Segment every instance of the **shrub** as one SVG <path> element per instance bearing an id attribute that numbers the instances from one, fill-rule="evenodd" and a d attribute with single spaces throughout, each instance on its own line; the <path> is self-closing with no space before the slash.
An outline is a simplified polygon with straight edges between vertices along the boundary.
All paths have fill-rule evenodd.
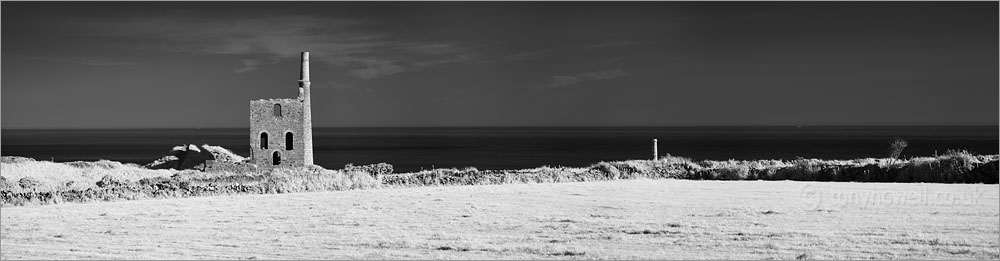
<path id="1" fill-rule="evenodd" d="M 348 172 L 344 174 L 349 178 L 351 182 L 351 187 L 347 189 L 363 189 L 376 188 L 381 186 L 381 182 L 370 175 L 370 174 L 362 172 Z"/>
<path id="2" fill-rule="evenodd" d="M 973 182 L 980 182 L 988 184 L 997 184 L 1000 179 L 1000 169 L 997 167 L 1000 166 L 1000 162 L 995 160 L 987 163 L 982 164 L 973 169 L 971 175 L 975 178 Z"/>
<path id="3" fill-rule="evenodd" d="M 952 183 L 960 182 L 961 183 L 965 183 L 967 179 L 966 174 L 971 172 L 975 167 L 974 163 L 978 162 L 977 161 L 976 157 L 967 151 L 948 150 L 939 160 L 939 164 L 943 169 L 939 170 L 940 176 L 937 182 Z"/>
<path id="4" fill-rule="evenodd" d="M 322 170 L 318 172 L 304 171 L 303 169 L 287 168 L 280 168 L 272 171 L 277 173 L 272 174 L 273 179 L 269 180 L 275 186 L 284 190 L 283 192 L 318 191 L 338 190 L 361 189 L 378 187 L 381 183 L 367 172 L 360 171 Z"/>
<path id="5" fill-rule="evenodd" d="M 722 180 L 742 180 L 746 179 L 749 175 L 749 166 L 745 165 L 738 165 L 736 166 L 728 166 L 717 169 L 717 173 L 716 178 Z"/>
<path id="6" fill-rule="evenodd" d="M 373 164 L 358 166 L 354 166 L 350 164 L 345 165 L 344 171 L 359 171 L 368 173 L 371 175 L 376 177 L 384 175 L 388 175 L 393 173 L 393 165 L 386 163 L 376 163 L 378 164 Z"/>
<path id="7" fill-rule="evenodd" d="M 597 172 L 602 174 L 605 179 L 612 180 L 617 179 L 621 176 L 621 172 L 617 167 L 607 162 L 601 162 L 591 166 L 590 169 Z"/>
<path id="8" fill-rule="evenodd" d="M 608 162 L 611 166 L 618 170 L 619 174 L 615 179 L 632 179 L 641 173 L 642 168 L 628 162 L 616 161 L 618 162 Z"/>
<path id="9" fill-rule="evenodd" d="M 82 161 L 68 162 L 63 164 L 79 168 L 99 168 L 105 170 L 121 168 L 124 166 L 122 163 L 114 161 L 104 160 L 97 161 L 91 162 Z"/>
<path id="10" fill-rule="evenodd" d="M 631 161 L 635 164 L 644 166 L 642 168 L 646 170 L 643 176 L 650 178 L 687 178 L 690 174 L 691 170 L 699 166 L 688 161 L 681 161 L 665 160 L 661 159 L 661 160 L 635 161 Z"/>
<path id="11" fill-rule="evenodd" d="M 751 169 L 751 171 L 748 175 L 748 179 L 763 180 L 770 180 L 775 179 L 776 174 L 779 167 L 765 167 L 763 168 L 755 169 Z"/>
<path id="12" fill-rule="evenodd" d="M 786 173 L 785 178 L 787 179 L 799 181 L 807 181 L 816 180 L 817 175 L 822 169 L 822 164 L 823 164 L 820 160 L 812 159 L 805 159 L 801 157 L 796 158 L 798 159 L 792 161 L 792 167 L 786 169 L 790 171 Z"/>
<path id="13" fill-rule="evenodd" d="M 126 182 L 128 181 L 124 181 L 116 177 L 109 175 L 105 175 L 98 181 L 96 183 L 97 186 L 103 188 L 117 186 L 122 186 L 128 183 Z"/>
<path id="14" fill-rule="evenodd" d="M 894 161 L 908 145 L 906 141 L 902 139 L 897 137 L 890 141 L 890 143 L 888 151 L 889 158 L 893 160 Z"/>
<path id="15" fill-rule="evenodd" d="M 0 176 L 0 191 L 12 191 L 15 187 L 16 186 L 12 183 L 8 181 L 6 177 Z"/>
<path id="16" fill-rule="evenodd" d="M 31 177 L 24 177 L 19 180 L 18 183 L 19 186 L 24 189 L 34 190 L 39 188 L 42 186 L 42 182 L 35 178 Z"/>

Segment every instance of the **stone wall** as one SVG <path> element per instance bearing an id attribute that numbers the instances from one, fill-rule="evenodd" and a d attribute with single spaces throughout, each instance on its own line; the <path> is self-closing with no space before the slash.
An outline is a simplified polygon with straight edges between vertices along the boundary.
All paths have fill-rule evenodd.
<path id="1" fill-rule="evenodd" d="M 262 169 L 267 169 L 279 166 L 284 167 L 298 167 L 305 166 L 304 152 L 306 145 L 303 139 L 303 101 L 299 99 L 262 99 L 250 101 L 250 127 L 251 163 L 255 164 Z M 289 132 L 292 136 L 292 149 L 286 147 L 286 136 Z M 273 155 L 277 152 L 280 156 L 280 165 L 273 165 Z M 267 134 L 267 148 L 262 148 L 261 144 L 263 132 Z M 275 104 L 280 105 L 280 116 L 275 116 Z"/>
<path id="2" fill-rule="evenodd" d="M 227 162 L 221 161 L 209 160 L 200 165 L 199 171 L 208 172 L 220 172 L 243 173 L 258 173 L 258 168 L 255 164 L 240 162 Z"/>

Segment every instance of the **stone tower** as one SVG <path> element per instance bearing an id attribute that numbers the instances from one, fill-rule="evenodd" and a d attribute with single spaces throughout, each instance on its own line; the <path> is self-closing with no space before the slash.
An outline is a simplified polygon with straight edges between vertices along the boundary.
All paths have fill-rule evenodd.
<path id="1" fill-rule="evenodd" d="M 263 99 L 250 101 L 250 132 L 251 162 L 257 165 L 259 169 L 270 169 L 276 167 L 301 167 L 313 164 L 313 152 L 311 112 L 309 66 L 309 52 L 302 52 L 298 97 L 293 99 Z"/>

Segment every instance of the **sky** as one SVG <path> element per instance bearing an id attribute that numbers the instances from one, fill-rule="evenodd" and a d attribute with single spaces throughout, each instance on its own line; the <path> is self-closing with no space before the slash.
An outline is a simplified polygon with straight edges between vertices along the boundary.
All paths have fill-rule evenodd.
<path id="1" fill-rule="evenodd" d="M 1000 92 L 998 2 L 979 2 L 11 2 L 0 2 L 0 125 L 4 128 L 135 128 L 248 127 L 249 100 L 296 97 L 300 51 L 310 51 L 314 127 L 451 126 L 639 126 L 852 125 L 998 125 Z"/>

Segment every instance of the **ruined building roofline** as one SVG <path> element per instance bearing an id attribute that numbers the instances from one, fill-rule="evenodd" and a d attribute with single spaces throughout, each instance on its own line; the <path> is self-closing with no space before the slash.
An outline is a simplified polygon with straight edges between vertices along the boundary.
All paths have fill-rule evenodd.
<path id="1" fill-rule="evenodd" d="M 301 101 L 300 99 L 296 98 L 268 98 L 270 99 L 265 99 L 251 100 L 251 103 L 259 103 L 264 102 L 268 103 L 277 102 L 296 102 Z"/>

